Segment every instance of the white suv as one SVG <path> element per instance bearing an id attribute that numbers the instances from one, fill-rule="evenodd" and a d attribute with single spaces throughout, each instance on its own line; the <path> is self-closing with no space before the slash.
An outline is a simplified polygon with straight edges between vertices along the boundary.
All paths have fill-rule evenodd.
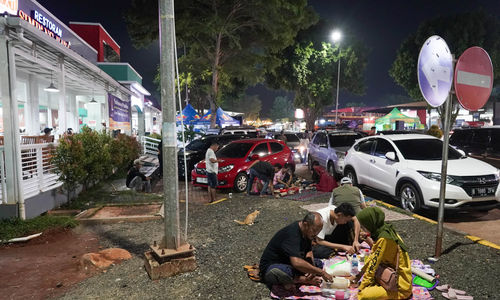
<path id="1" fill-rule="evenodd" d="M 432 136 L 419 134 L 407 134 L 403 135 L 388 135 L 367 137 L 359 140 L 348 150 L 345 160 L 345 169 L 344 174 L 352 179 L 354 184 L 367 186 L 398 198 L 403 208 L 415 212 L 426 207 L 437 208 L 439 204 L 440 180 L 442 148 L 442 141 Z M 445 209 L 489 210 L 499 206 L 500 201 L 499 180 L 499 170 L 484 162 L 466 156 L 460 152 L 450 147 L 449 155 L 445 204 Z"/>

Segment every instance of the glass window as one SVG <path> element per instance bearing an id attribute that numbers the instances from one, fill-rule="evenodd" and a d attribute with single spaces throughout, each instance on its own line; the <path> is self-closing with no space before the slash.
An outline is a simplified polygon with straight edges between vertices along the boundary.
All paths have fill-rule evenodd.
<path id="1" fill-rule="evenodd" d="M 316 145 L 319 145 L 319 134 L 316 134 L 313 138 L 312 143 Z"/>
<path id="2" fill-rule="evenodd" d="M 285 134 L 285 136 L 287 140 L 287 142 L 300 142 L 299 137 L 298 139 L 297 135 L 293 134 Z"/>
<path id="3" fill-rule="evenodd" d="M 116 51 L 110 46 L 105 42 L 103 42 L 103 51 L 104 61 L 107 62 L 118 62 L 120 61 L 120 57 Z"/>
<path id="4" fill-rule="evenodd" d="M 494 152 L 500 152 L 500 130 L 495 129 L 491 129 L 491 140 L 490 144 Z"/>
<path id="5" fill-rule="evenodd" d="M 373 145 L 374 145 L 375 140 L 373 139 L 369 139 L 371 140 L 362 141 L 364 142 L 359 143 L 355 149 L 356 150 L 360 152 L 366 153 L 367 154 L 371 154 L 371 150 Z"/>
<path id="6" fill-rule="evenodd" d="M 208 140 L 194 140 L 187 145 L 186 148 L 187 149 L 192 151 L 196 151 L 207 150 L 210 145 L 211 141 L 211 140 L 206 139 Z"/>
<path id="7" fill-rule="evenodd" d="M 353 145 L 355 141 L 355 140 L 360 138 L 360 136 L 353 134 L 342 135 L 336 134 L 330 134 L 329 136 L 330 146 L 333 147 L 349 147 Z"/>
<path id="8" fill-rule="evenodd" d="M 245 157 L 248 152 L 253 145 L 254 144 L 248 143 L 234 142 L 236 143 L 231 143 L 227 145 L 220 149 L 217 153 L 217 157 L 226 158 L 241 158 Z"/>
<path id="9" fill-rule="evenodd" d="M 485 149 L 488 147 L 489 143 L 489 130 L 481 129 L 477 130 L 474 130 L 474 133 L 472 139 L 471 146 L 477 148 Z"/>
<path id="10" fill-rule="evenodd" d="M 460 147 L 463 146 L 470 146 L 471 139 L 473 131 L 471 130 L 458 130 L 454 132 L 450 138 L 450 144 L 456 146 Z"/>
<path id="11" fill-rule="evenodd" d="M 383 139 L 377 139 L 374 155 L 380 157 L 385 158 L 385 154 L 388 152 L 395 152 L 395 151 L 391 144 L 387 140 Z"/>
<path id="12" fill-rule="evenodd" d="M 442 160 L 442 149 L 443 141 L 436 139 L 414 139 L 412 140 L 398 140 L 394 142 L 405 159 L 410 160 Z M 451 159 L 459 159 L 463 156 L 460 153 L 451 147 L 449 147 L 448 157 L 451 161 Z"/>
<path id="13" fill-rule="evenodd" d="M 318 136 L 318 144 L 321 146 L 327 146 L 327 138 L 325 134 L 321 133 L 319 133 Z"/>
<path id="14" fill-rule="evenodd" d="M 283 150 L 283 146 L 281 144 L 273 142 L 270 143 L 271 148 L 271 152 L 274 154 L 282 151 Z"/>
<path id="15" fill-rule="evenodd" d="M 268 149 L 267 143 L 261 143 L 256 146 L 252 152 L 252 155 L 256 154 L 260 156 L 260 157 L 267 156 L 269 154 Z"/>

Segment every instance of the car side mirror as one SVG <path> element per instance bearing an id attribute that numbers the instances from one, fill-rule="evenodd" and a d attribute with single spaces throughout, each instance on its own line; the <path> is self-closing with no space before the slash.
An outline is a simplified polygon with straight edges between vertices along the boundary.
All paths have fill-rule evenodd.
<path id="1" fill-rule="evenodd" d="M 463 156 L 461 157 L 466 157 L 467 156 L 465 152 L 464 151 L 460 149 L 455 149 Z"/>
<path id="2" fill-rule="evenodd" d="M 253 154 L 252 156 L 251 154 L 250 160 L 253 161 L 258 160 L 259 159 L 259 155 L 257 154 Z"/>
<path id="3" fill-rule="evenodd" d="M 396 156 L 395 152 L 387 152 L 385 155 L 385 156 L 388 160 L 395 161 L 396 161 Z"/>

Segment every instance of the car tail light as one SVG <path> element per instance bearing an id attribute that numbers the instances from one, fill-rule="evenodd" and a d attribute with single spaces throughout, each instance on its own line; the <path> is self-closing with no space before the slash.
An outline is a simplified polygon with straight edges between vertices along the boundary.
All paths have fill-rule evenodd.
<path id="1" fill-rule="evenodd" d="M 345 156 L 347 156 L 348 152 L 347 150 L 345 153 Z"/>

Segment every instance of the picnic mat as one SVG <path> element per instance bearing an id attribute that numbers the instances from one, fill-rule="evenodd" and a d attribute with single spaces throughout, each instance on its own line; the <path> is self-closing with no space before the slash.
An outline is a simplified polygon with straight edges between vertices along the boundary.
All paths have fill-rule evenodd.
<path id="1" fill-rule="evenodd" d="M 335 299 L 335 297 L 329 296 L 323 296 L 321 293 L 321 288 L 317 286 L 303 285 L 299 287 L 299 290 L 294 293 L 292 293 L 279 286 L 274 286 L 271 292 L 271 298 L 278 299 L 299 299 L 320 300 Z M 432 297 L 427 289 L 427 288 L 419 286 L 413 286 L 413 300 L 425 300 L 432 299 Z M 356 288 L 349 288 L 349 300 L 353 300 L 357 299 L 357 295 L 359 290 Z M 344 258 L 346 257 L 336 256 L 330 260 L 333 262 L 338 262 L 346 259 Z M 412 260 L 412 265 L 418 266 L 422 262 L 417 260 Z"/>
<path id="2" fill-rule="evenodd" d="M 320 300 L 328 300 L 335 299 L 335 297 L 329 297 L 321 295 L 321 288 L 316 286 L 312 286 L 302 285 L 299 290 L 295 295 L 290 295 L 290 293 L 282 288 L 274 287 L 271 293 L 271 298 L 276 299 L 297 299 Z M 412 300 L 428 300 L 433 298 L 425 287 L 413 286 L 413 295 Z M 350 295 L 349 300 L 356 300 L 357 298 L 358 289 L 349 289 Z"/>
<path id="3" fill-rule="evenodd" d="M 313 199 L 320 198 L 324 198 L 327 202 L 331 193 L 325 192 L 321 192 L 310 190 L 304 190 L 300 193 L 293 194 L 291 195 L 287 195 L 281 198 L 297 201 L 309 201 Z"/>

